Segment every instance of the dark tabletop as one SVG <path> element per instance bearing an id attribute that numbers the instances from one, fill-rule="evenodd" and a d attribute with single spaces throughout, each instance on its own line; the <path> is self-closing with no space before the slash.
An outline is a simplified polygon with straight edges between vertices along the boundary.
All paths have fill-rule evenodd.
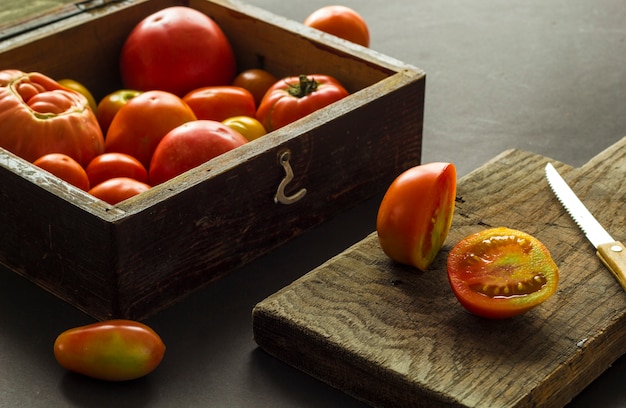
<path id="1" fill-rule="evenodd" d="M 465 1 L 451 0 L 343 0 L 343 4 L 358 10 L 370 25 L 372 49 L 424 69 L 427 74 L 423 152 L 422 162 L 449 161 L 456 164 L 461 177 L 506 149 L 518 148 L 541 154 L 578 167 L 626 135 L 626 9 L 622 0 L 528 0 L 524 1 L 486 0 Z M 58 333 L 68 328 L 90 323 L 92 319 L 11 272 L 0 268 L 0 407 L 276 407 L 359 407 L 365 405 L 263 353 L 252 340 L 251 312 L 253 305 L 372 232 L 379 196 L 343 214 L 172 307 L 147 320 L 169 347 L 162 365 L 148 377 L 128 383 L 103 383 L 67 373 L 54 360 L 51 347 Z M 621 358 L 569 404 L 573 407 L 601 406 L 614 407 L 626 405 L 626 358 Z M 328 2 L 317 0 L 251 0 L 247 2 L 301 22 L 310 12 Z"/>

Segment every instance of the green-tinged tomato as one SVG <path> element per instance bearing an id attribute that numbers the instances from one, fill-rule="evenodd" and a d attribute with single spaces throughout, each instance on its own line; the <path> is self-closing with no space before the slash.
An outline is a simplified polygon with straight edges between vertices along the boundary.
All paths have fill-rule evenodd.
<path id="1" fill-rule="evenodd" d="M 525 312 L 541 304 L 556 292 L 559 278 L 558 268 L 552 259 L 548 250 L 538 239 L 524 232 L 508 228 L 498 227 L 477 232 L 461 240 L 449 253 L 447 264 L 448 277 L 454 293 L 463 307 L 472 313 L 482 317 L 495 319 L 512 317 Z"/>
<path id="2" fill-rule="evenodd" d="M 122 106 L 124 106 L 128 101 L 141 93 L 140 91 L 125 89 L 121 89 L 111 93 L 102 98 L 98 104 L 97 111 L 97 120 L 105 136 L 114 117 Z"/>
<path id="3" fill-rule="evenodd" d="M 426 271 L 437 255 L 444 243 L 451 226 L 456 194 L 456 170 L 454 165 L 450 163 L 435 162 L 416 166 L 405 171 L 394 180 L 386 192 L 380 205 L 377 217 L 377 231 L 380 244 L 385 253 L 392 259 L 400 263 L 414 266 L 422 271 Z"/>
<path id="4" fill-rule="evenodd" d="M 93 378 L 110 381 L 125 381 L 142 377 L 153 371 L 161 363 L 165 350 L 165 345 L 157 333 L 149 327 L 139 322 L 128 320 L 108 320 L 67 330 L 58 336 L 54 345 L 54 355 L 60 365 L 67 369 Z"/>

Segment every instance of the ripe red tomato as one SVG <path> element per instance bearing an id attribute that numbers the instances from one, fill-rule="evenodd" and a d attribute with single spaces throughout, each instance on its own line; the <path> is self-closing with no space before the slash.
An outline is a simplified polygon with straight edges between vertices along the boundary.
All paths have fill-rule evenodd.
<path id="1" fill-rule="evenodd" d="M 220 122 L 204 120 L 199 120 L 192 122 L 186 123 L 172 130 L 161 140 L 154 153 L 149 170 L 149 179 L 152 185 L 160 184 L 197 166 L 219 155 L 245 144 L 247 140 L 240 134 Z"/>
<path id="2" fill-rule="evenodd" d="M 552 259 L 548 250 L 538 239 L 524 232 L 502 227 L 481 231 L 464 238 L 449 253 L 447 265 L 449 280 L 454 293 L 460 302 L 468 311 L 481 317 L 497 319 L 512 317 L 521 314 L 542 303 L 556 292 L 559 278 L 558 268 Z"/>
<path id="3" fill-rule="evenodd" d="M 57 361 L 61 366 L 68 370 L 97 379 L 109 381 L 122 381 L 131 380 L 145 376 L 157 368 L 163 358 L 166 348 L 160 336 L 152 329 L 144 324 L 129 320 L 108 320 L 70 329 L 60 334 L 54 344 L 54 354 Z"/>
<path id="4" fill-rule="evenodd" d="M 229 86 L 211 86 L 197 89 L 190 92 L 183 97 L 183 101 L 187 103 L 193 111 L 197 119 L 206 120 L 222 121 L 230 117 L 243 115 L 244 116 L 255 116 L 256 112 L 256 106 L 253 95 L 247 90 L 241 87 Z"/>
<path id="5" fill-rule="evenodd" d="M 102 152 L 104 145 L 103 136 L 94 113 L 88 106 L 88 101 L 82 94 L 64 87 L 50 78 L 40 73 L 26 73 L 16 70 L 0 70 L 0 146 L 17 155 L 31 162 L 48 153 L 62 153 L 71 157 L 84 167 L 91 159 Z"/>
<path id="6" fill-rule="evenodd" d="M 227 38 L 221 29 L 211 18 L 199 11 L 188 7 L 175 6 L 163 9 L 142 20 L 131 32 L 124 43 L 120 59 L 120 67 L 123 83 L 126 88 L 148 91 L 158 89 L 173 93 L 181 97 L 192 90 L 206 86 L 229 85 L 235 76 L 236 66 L 233 50 Z"/>
<path id="7" fill-rule="evenodd" d="M 85 169 L 87 175 L 92 186 L 96 186 L 106 180 L 118 177 L 128 177 L 144 183 L 148 183 L 148 174 L 146 169 L 139 160 L 129 155 L 122 153 L 111 152 L 109 153 L 104 153 L 94 158 Z"/>
<path id="8" fill-rule="evenodd" d="M 396 178 L 389 187 L 382 200 L 378 211 L 376 224 L 379 241 L 384 252 L 392 259 L 400 263 L 414 266 L 422 271 L 426 271 L 437 255 L 444 243 L 451 226 L 456 196 L 456 167 L 450 163 L 435 162 L 416 166 L 405 171 Z"/>
<path id="9" fill-rule="evenodd" d="M 315 11 L 304 20 L 304 24 L 317 29 L 363 46 L 369 48 L 370 39 L 368 26 L 362 16 L 352 9 L 339 5 L 332 5 L 323 7 Z"/>
<path id="10" fill-rule="evenodd" d="M 91 188 L 88 193 L 112 205 L 114 205 L 150 189 L 150 185 L 128 177 L 117 177 L 106 180 L 99 184 Z"/>
<path id="11" fill-rule="evenodd" d="M 57 82 L 67 88 L 75 91 L 81 94 L 86 97 L 89 106 L 95 114 L 97 112 L 97 105 L 95 99 L 90 91 L 81 83 L 75 80 L 69 79 L 62 79 Z"/>
<path id="12" fill-rule="evenodd" d="M 268 71 L 261 69 L 248 69 L 239 73 L 235 78 L 232 83 L 233 86 L 241 87 L 248 90 L 253 96 L 257 107 L 258 107 L 263 97 L 269 88 L 279 80 L 273 74 Z"/>
<path id="13" fill-rule="evenodd" d="M 112 92 L 101 99 L 97 106 L 97 119 L 104 135 L 108 132 L 108 129 L 114 117 L 122 106 L 126 104 L 131 99 L 141 93 L 140 91 L 124 89 Z"/>
<path id="14" fill-rule="evenodd" d="M 335 79 L 326 75 L 301 75 L 282 79 L 274 84 L 267 92 L 259 105 L 256 116 L 268 132 L 278 129 L 343 98 L 348 95 L 348 91 Z"/>
<path id="15" fill-rule="evenodd" d="M 230 128 L 235 130 L 241 134 L 249 141 L 254 140 L 266 134 L 267 133 L 262 124 L 258 120 L 253 117 L 245 116 L 238 116 L 232 117 L 221 122 Z"/>
<path id="16" fill-rule="evenodd" d="M 90 182 L 86 172 L 80 164 L 70 157 L 64 154 L 58 153 L 49 153 L 35 160 L 33 164 L 47 171 L 61 179 L 85 191 L 88 191 L 90 187 Z"/>
<path id="17" fill-rule="evenodd" d="M 160 141 L 169 131 L 182 124 L 196 119 L 192 110 L 182 99 L 171 93 L 163 91 L 148 91 L 136 96 L 128 101 L 118 112 L 111 123 L 105 139 L 105 151 L 126 153 L 136 158 L 148 169 L 153 152 Z"/>

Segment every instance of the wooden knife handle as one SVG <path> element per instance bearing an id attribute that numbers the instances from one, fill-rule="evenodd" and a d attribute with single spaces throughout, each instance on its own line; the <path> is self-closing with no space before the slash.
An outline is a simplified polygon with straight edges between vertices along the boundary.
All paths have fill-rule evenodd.
<path id="1" fill-rule="evenodd" d="M 597 248 L 597 255 L 607 268 L 611 271 L 622 287 L 626 292 L 626 247 L 620 242 L 614 242 L 610 243 L 600 244 Z"/>

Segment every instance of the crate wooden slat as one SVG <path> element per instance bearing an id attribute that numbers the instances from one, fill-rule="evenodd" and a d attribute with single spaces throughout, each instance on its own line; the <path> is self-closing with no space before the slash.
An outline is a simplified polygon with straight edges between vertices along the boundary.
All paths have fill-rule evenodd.
<path id="1" fill-rule="evenodd" d="M 4 150 L 0 150 L 0 225 L 0 262 L 96 318 L 122 317 L 140 319 L 150 315 L 258 257 L 334 215 L 383 190 L 399 172 L 420 162 L 424 103 L 425 74 L 421 70 L 372 51 L 321 34 L 302 25 L 237 1 L 178 1 L 152 0 L 118 3 L 57 22 L 0 43 L 0 59 L 4 67 L 43 72 L 55 78 L 72 77 L 84 83 L 99 98 L 121 86 L 116 59 L 126 36 L 139 20 L 166 6 L 184 4 L 208 14 L 222 27 L 234 47 L 240 69 L 257 66 L 282 75 L 323 72 L 337 77 L 352 93 L 349 97 L 312 115 L 209 162 L 165 184 L 115 206 L 107 205 L 43 172 Z M 290 164 L 296 176 L 287 187 L 287 195 L 306 187 L 306 197 L 291 205 L 276 204 L 273 197 L 286 172 L 277 160 L 285 149 L 291 152 Z"/>
<path id="2" fill-rule="evenodd" d="M 375 232 L 366 238 L 258 304 L 253 311 L 254 337 L 260 347 L 280 359 L 372 405 L 382 407 L 562 407 L 626 352 L 626 295 L 617 281 L 596 257 L 594 249 L 559 203 L 545 181 L 544 168 L 549 158 L 517 150 L 510 149 L 460 180 L 452 228 L 444 247 L 430 270 L 425 273 L 393 263 L 382 252 Z M 557 293 L 542 305 L 521 316 L 503 321 L 492 321 L 472 316 L 461 307 L 449 286 L 445 265 L 448 252 L 455 243 L 474 232 L 497 225 L 519 229 L 534 235 L 546 245 L 559 268 L 561 277 Z M 626 141 L 626 137 L 579 169 L 553 162 L 591 211 L 615 238 L 623 240 L 626 235 L 625 188 L 622 181 L 626 168 Z"/>

